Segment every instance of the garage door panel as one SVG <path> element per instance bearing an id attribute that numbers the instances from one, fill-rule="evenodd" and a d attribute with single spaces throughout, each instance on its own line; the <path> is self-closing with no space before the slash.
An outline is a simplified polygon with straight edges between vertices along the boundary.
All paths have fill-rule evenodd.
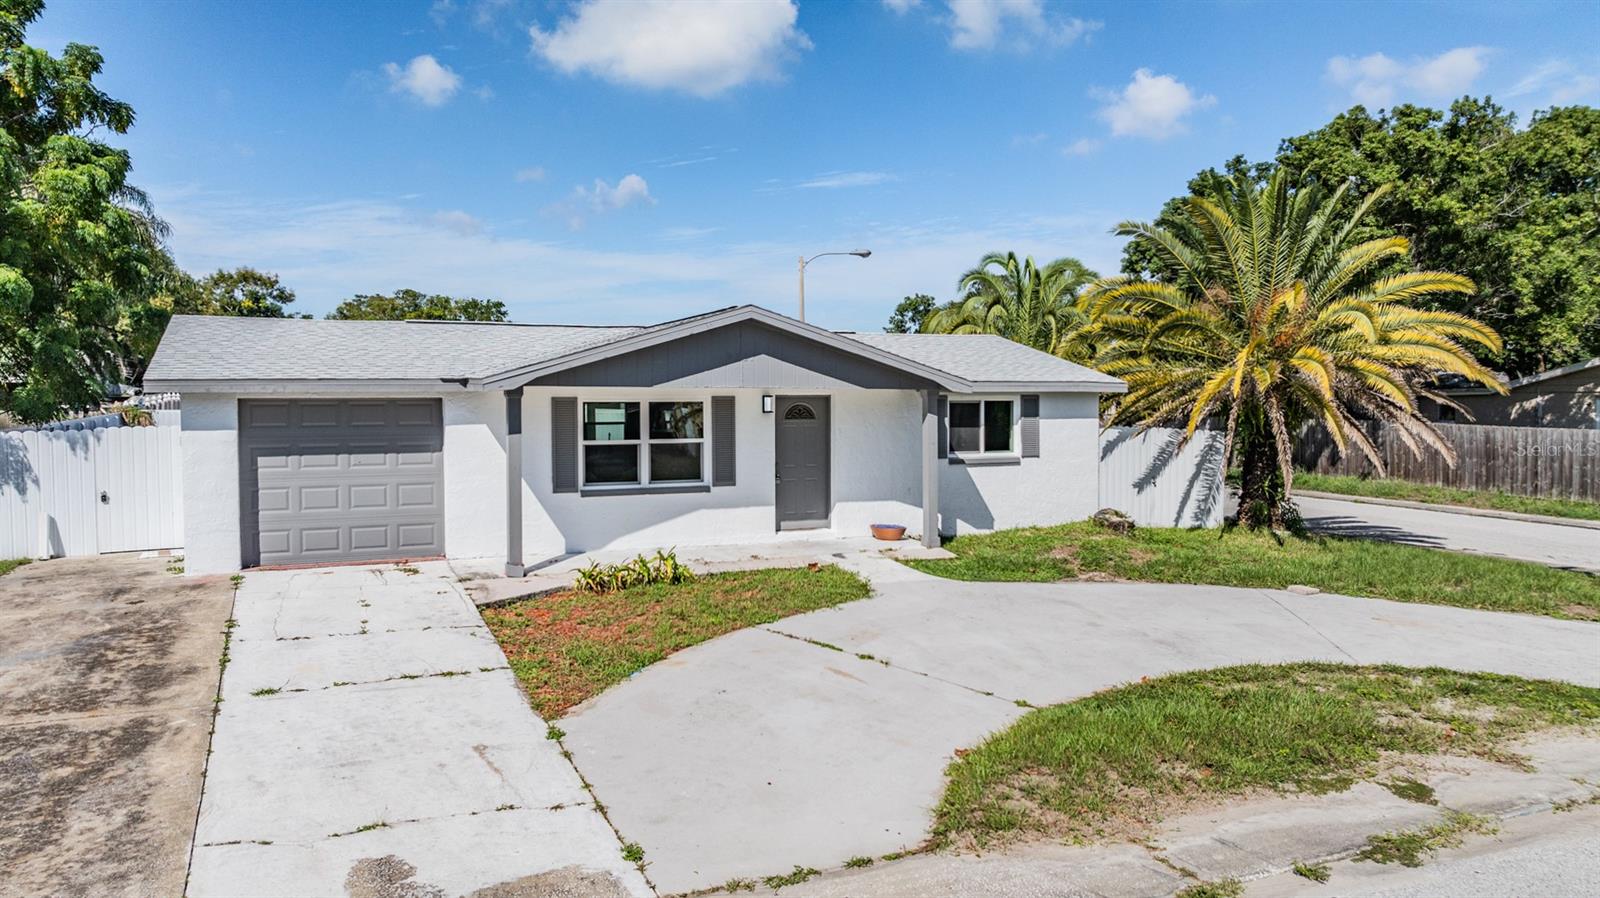
<path id="1" fill-rule="evenodd" d="M 256 400 L 243 400 L 240 421 L 243 532 L 246 564 L 281 564 L 374 559 L 443 554 L 442 419 L 439 400 L 270 400 L 258 409 Z"/>

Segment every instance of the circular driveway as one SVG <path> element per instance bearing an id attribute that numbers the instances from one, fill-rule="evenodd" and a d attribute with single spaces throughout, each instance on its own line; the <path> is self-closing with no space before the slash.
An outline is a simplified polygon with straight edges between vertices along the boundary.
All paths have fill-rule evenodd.
<path id="1" fill-rule="evenodd" d="M 869 599 L 738 632 L 671 656 L 579 708 L 561 722 L 567 745 L 624 838 L 643 845 L 655 885 L 665 894 L 715 886 L 733 877 L 760 877 L 802 866 L 830 869 L 857 855 L 879 855 L 922 843 L 955 749 L 970 746 L 1027 712 L 1017 701 L 1040 705 L 1062 702 L 1144 676 L 1252 662 L 1326 661 L 1451 667 L 1600 685 L 1600 624 L 1328 595 L 1302 596 L 1276 590 L 1125 583 L 1009 584 L 959 582 L 924 576 L 879 557 L 862 562 L 878 593 Z"/>

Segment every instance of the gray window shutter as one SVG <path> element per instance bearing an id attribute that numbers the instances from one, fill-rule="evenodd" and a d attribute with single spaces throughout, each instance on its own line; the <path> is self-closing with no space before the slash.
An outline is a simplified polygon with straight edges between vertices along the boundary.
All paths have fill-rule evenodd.
<path id="1" fill-rule="evenodd" d="M 551 401 L 551 428 L 552 491 L 558 493 L 578 491 L 578 462 L 579 442 L 577 401 L 575 397 L 553 397 Z"/>
<path id="2" fill-rule="evenodd" d="M 1035 458 L 1040 457 L 1039 421 L 1040 397 L 1036 394 L 1021 395 L 1020 428 L 1020 453 L 1022 458 Z"/>
<path id="3" fill-rule="evenodd" d="M 948 397 L 940 395 L 937 401 L 938 437 L 937 457 L 942 459 L 948 457 L 948 446 L 949 442 L 948 431 L 948 408 L 949 402 Z"/>
<path id="4" fill-rule="evenodd" d="M 735 396 L 713 396 L 711 400 L 711 434 L 713 447 L 712 472 L 712 487 L 736 486 L 736 451 Z"/>

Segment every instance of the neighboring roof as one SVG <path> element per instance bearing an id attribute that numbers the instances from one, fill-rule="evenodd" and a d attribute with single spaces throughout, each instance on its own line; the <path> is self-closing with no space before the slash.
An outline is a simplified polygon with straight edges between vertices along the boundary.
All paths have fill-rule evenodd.
<path id="1" fill-rule="evenodd" d="M 1548 380 L 1576 373 L 1591 368 L 1600 367 L 1600 356 L 1559 368 L 1545 371 L 1515 379 L 1507 380 L 1503 374 L 1498 376 L 1508 390 L 1514 390 Z M 1455 395 L 1478 394 L 1488 394 L 1492 392 L 1477 384 L 1458 386 L 1446 386 L 1440 392 Z"/>
<path id="2" fill-rule="evenodd" d="M 146 390 L 222 391 L 244 385 L 398 387 L 455 382 L 468 389 L 504 389 L 546 375 L 744 321 L 755 321 L 876 362 L 908 371 L 956 392 L 1021 389 L 1121 393 L 1126 387 L 1120 380 L 999 337 L 978 335 L 917 335 L 836 333 L 748 304 L 645 327 L 593 327 L 496 323 L 360 321 L 174 316 L 145 377 Z"/>

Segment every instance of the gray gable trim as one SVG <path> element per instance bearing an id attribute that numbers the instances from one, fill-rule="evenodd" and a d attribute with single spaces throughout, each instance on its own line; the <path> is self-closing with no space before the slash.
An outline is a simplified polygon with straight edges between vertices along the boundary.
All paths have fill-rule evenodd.
<path id="1" fill-rule="evenodd" d="M 936 386 L 936 382 L 904 370 L 902 366 L 889 366 L 756 320 L 743 320 L 543 375 L 529 382 L 531 386 L 731 389 L 824 390 L 847 388 L 884 389 L 922 389 Z"/>
<path id="2" fill-rule="evenodd" d="M 483 389 L 500 389 L 528 383 L 551 374 L 635 352 L 737 323 L 751 321 L 799 336 L 846 354 L 869 360 L 886 367 L 901 370 L 955 391 L 971 391 L 973 383 L 939 370 L 818 327 L 750 305 L 745 305 L 665 324 L 613 342 L 572 352 L 554 359 L 518 367 L 484 378 L 473 385 Z"/>

